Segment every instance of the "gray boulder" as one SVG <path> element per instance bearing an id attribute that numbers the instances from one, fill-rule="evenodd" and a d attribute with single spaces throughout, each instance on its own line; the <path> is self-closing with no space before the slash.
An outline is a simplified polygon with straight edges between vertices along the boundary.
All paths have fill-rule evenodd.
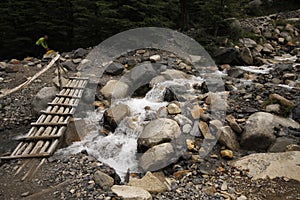
<path id="1" fill-rule="evenodd" d="M 93 178 L 96 184 L 100 185 L 103 188 L 107 189 L 113 186 L 114 184 L 114 179 L 108 175 L 104 173 L 103 172 L 98 170 L 98 171 L 95 172 Z"/>
<path id="2" fill-rule="evenodd" d="M 252 154 L 239 159 L 231 164 L 236 168 L 243 170 L 247 170 L 249 174 L 253 176 L 254 179 L 264 178 L 268 177 L 272 179 L 278 177 L 285 177 L 299 181 L 300 181 L 300 172 L 299 174 L 300 168 L 299 164 L 300 162 L 300 151 L 289 151 L 291 152 L 277 153 L 262 153 Z"/>
<path id="3" fill-rule="evenodd" d="M 139 137 L 137 142 L 138 144 L 138 149 L 142 151 L 143 151 L 156 145 L 159 144 L 166 142 L 171 142 L 174 138 L 178 138 L 180 135 L 180 128 L 176 121 L 175 121 L 171 119 L 164 118 L 160 118 L 150 122 L 148 125 L 146 125 L 143 131 Z"/>
<path id="4" fill-rule="evenodd" d="M 47 108 L 47 104 L 51 102 L 54 98 L 57 93 L 58 93 L 58 89 L 57 88 L 53 86 L 54 87 L 45 87 L 40 90 L 35 96 L 33 99 L 32 103 L 32 107 L 34 112 L 36 115 L 39 114 L 40 111 L 45 109 Z"/>
<path id="5" fill-rule="evenodd" d="M 221 133 L 219 139 L 219 143 L 232 150 L 236 150 L 235 151 L 239 149 L 239 145 L 236 134 L 233 131 L 229 126 L 225 126 L 221 128 Z"/>
<path id="6" fill-rule="evenodd" d="M 275 142 L 276 138 L 274 134 L 274 128 L 279 126 L 288 127 L 290 126 L 294 128 L 299 128 L 299 123 L 298 123 L 291 119 L 276 116 L 269 113 L 262 112 L 258 112 L 251 115 L 246 122 L 245 127 L 245 129 L 242 135 L 241 142 L 241 146 L 246 149 L 253 150 L 267 150 L 270 146 L 272 144 Z"/>
<path id="7" fill-rule="evenodd" d="M 77 68 L 76 64 L 75 64 L 71 61 L 65 61 L 67 62 L 63 62 L 62 65 L 62 66 L 68 70 L 72 71 L 76 71 L 76 66 Z"/>
<path id="8" fill-rule="evenodd" d="M 107 82 L 107 84 L 99 91 L 107 98 L 125 98 L 127 96 L 127 92 L 129 88 L 127 84 L 123 82 L 115 80 L 111 80 Z"/>
<path id="9" fill-rule="evenodd" d="M 104 126 L 110 130 L 113 131 L 117 128 L 118 124 L 126 117 L 130 115 L 130 111 L 128 106 L 123 104 L 119 104 L 119 105 L 114 106 L 106 110 L 105 111 L 103 117 L 104 122 Z"/>
<path id="10" fill-rule="evenodd" d="M 124 200 L 152 200 L 152 198 L 151 194 L 147 191 L 141 188 L 132 186 L 118 185 L 114 185 L 111 189 L 112 191 Z"/>
<path id="11" fill-rule="evenodd" d="M 155 146 L 147 150 L 139 159 L 139 165 L 146 171 L 155 171 L 159 169 L 161 169 L 167 166 L 172 163 L 176 162 L 177 161 L 177 157 L 175 153 L 174 149 L 171 143 L 164 143 Z"/>
<path id="12" fill-rule="evenodd" d="M 88 53 L 88 51 L 86 49 L 80 48 L 76 50 L 75 49 L 73 56 L 73 58 L 84 58 Z"/>
<path id="13" fill-rule="evenodd" d="M 112 63 L 106 68 L 105 73 L 109 75 L 113 75 L 114 76 L 122 74 L 123 70 L 124 72 L 125 66 L 120 63 L 114 62 Z"/>

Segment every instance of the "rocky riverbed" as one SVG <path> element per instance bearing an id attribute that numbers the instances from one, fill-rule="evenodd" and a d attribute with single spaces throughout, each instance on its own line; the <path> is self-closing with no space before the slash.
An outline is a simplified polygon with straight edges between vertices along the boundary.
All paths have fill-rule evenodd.
<path id="1" fill-rule="evenodd" d="M 256 40 L 249 38 L 241 38 L 238 43 L 223 47 L 214 55 L 218 63 L 218 70 L 224 84 L 224 90 L 217 92 L 209 91 L 203 80 L 197 79 L 199 75 L 192 64 L 171 52 L 153 49 L 140 49 L 123 55 L 110 64 L 98 84 L 93 105 L 96 113 L 104 116 L 95 124 L 84 125 L 84 130 L 77 133 L 81 137 L 97 133 L 93 140 L 84 140 L 84 144 L 78 143 L 68 148 L 72 151 L 61 151 L 47 161 L 32 180 L 19 181 L 24 174 L 14 175 L 23 161 L 1 162 L 0 179 L 0 196 L 4 199 L 90 199 L 221 199 L 300 199 L 299 154 L 300 116 L 300 86 L 299 82 L 300 60 L 299 29 L 292 24 L 299 12 L 294 12 L 292 21 L 279 15 L 244 20 L 240 22 L 241 26 L 256 35 Z M 34 120 L 37 115 L 31 110 L 39 110 L 55 93 L 58 82 L 53 79 L 57 74 L 53 68 L 28 87 L 1 99 L 1 143 L 10 142 L 13 137 L 29 128 L 28 124 Z M 114 133 L 129 135 L 131 128 L 139 131 L 134 137 L 137 141 L 136 152 L 141 156 L 138 160 L 141 170 L 134 169 L 120 176 L 105 161 L 106 156 L 99 156 L 95 150 L 105 151 L 107 146 L 102 147 L 98 140 L 112 140 Z M 1 90 L 16 86 L 38 71 L 45 63 L 33 58 L 28 58 L 21 61 L 13 60 L 1 63 Z M 139 88 L 132 96 L 138 99 L 153 97 L 153 88 L 160 86 L 161 94 L 154 93 L 159 106 L 142 104 L 140 109 L 136 100 L 133 108 L 126 100 L 116 105 L 111 101 L 112 97 L 127 98 L 127 89 L 131 87 L 130 83 L 139 77 L 133 76 L 126 76 L 139 67 L 150 66 L 161 71 L 151 77 L 150 83 Z M 80 49 L 63 54 L 61 62 L 68 73 L 76 76 L 81 73 L 77 66 L 86 61 L 86 56 L 90 50 Z M 86 98 L 81 106 L 82 120 L 88 118 L 85 111 L 89 108 L 90 99 Z M 0 152 L 4 154 L 14 149 L 14 143 L 7 143 Z M 206 140 L 218 142 L 211 149 L 204 146 Z M 219 107 L 219 111 L 227 110 L 225 115 L 214 115 L 213 109 Z M 119 132 L 118 126 L 121 122 L 127 124 L 127 128 Z M 122 148 L 126 142 L 113 146 L 109 143 L 113 150 Z M 277 19 L 284 20 L 284 24 L 269 23 Z M 80 146 L 75 154 L 68 154 Z"/>

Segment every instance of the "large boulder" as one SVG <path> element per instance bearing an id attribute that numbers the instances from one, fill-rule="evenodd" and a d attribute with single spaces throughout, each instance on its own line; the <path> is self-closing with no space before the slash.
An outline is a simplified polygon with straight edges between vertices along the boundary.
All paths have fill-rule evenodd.
<path id="1" fill-rule="evenodd" d="M 114 185 L 111 189 L 112 191 L 124 200 L 152 200 L 152 198 L 151 194 L 147 191 L 141 188 L 132 186 L 118 185 Z"/>
<path id="2" fill-rule="evenodd" d="M 111 75 L 118 75 L 122 74 L 123 70 L 124 72 L 125 66 L 120 63 L 114 62 L 112 63 L 105 69 L 105 73 Z"/>
<path id="3" fill-rule="evenodd" d="M 58 92 L 58 90 L 57 88 L 53 86 L 54 87 L 45 87 L 40 90 L 35 96 L 33 99 L 32 103 L 32 107 L 35 114 L 39 114 L 40 111 L 46 109 L 48 104 L 49 103 L 53 100 L 55 96 Z"/>
<path id="4" fill-rule="evenodd" d="M 160 118 L 150 122 L 148 125 L 146 125 L 143 131 L 139 137 L 137 142 L 138 144 L 138 150 L 139 148 L 142 152 L 143 151 L 156 145 L 159 144 L 166 142 L 171 142 L 173 138 L 178 138 L 180 135 L 180 128 L 176 121 L 175 121 L 171 119 L 164 118 Z"/>
<path id="5" fill-rule="evenodd" d="M 221 128 L 221 131 L 219 139 L 219 143 L 232 150 L 236 150 L 235 151 L 239 149 L 239 145 L 236 134 L 233 131 L 230 127 L 231 126 L 225 126 Z"/>
<path id="6" fill-rule="evenodd" d="M 125 98 L 127 96 L 127 92 L 129 88 L 127 84 L 123 82 L 115 80 L 111 80 L 107 82 L 107 84 L 99 91 L 107 98 Z"/>
<path id="7" fill-rule="evenodd" d="M 105 173 L 103 173 L 103 172 L 99 170 L 95 172 L 93 178 L 96 184 L 100 185 L 103 188 L 107 189 L 113 186 L 114 184 L 114 179 L 110 176 Z"/>
<path id="8" fill-rule="evenodd" d="M 239 55 L 239 51 L 237 49 L 233 48 L 221 48 L 217 50 L 214 55 L 214 58 L 217 64 L 228 64 L 237 65 L 241 64 L 240 58 Z"/>
<path id="9" fill-rule="evenodd" d="M 247 170 L 251 176 L 252 175 L 254 179 L 265 178 L 269 177 L 272 179 L 278 177 L 285 177 L 296 180 L 300 181 L 300 172 L 299 174 L 300 168 L 299 164 L 300 162 L 300 151 L 288 151 L 290 152 L 278 153 L 261 153 L 253 154 L 243 157 L 232 163 L 232 165 L 242 170 Z"/>
<path id="10" fill-rule="evenodd" d="M 167 189 L 165 185 L 155 176 L 150 172 L 147 172 L 145 176 L 143 178 L 139 179 L 134 178 L 129 181 L 128 185 L 142 188 L 146 190 L 151 193 L 158 193 L 165 192 Z"/>
<path id="11" fill-rule="evenodd" d="M 114 106 L 108 109 L 104 112 L 103 118 L 104 122 L 104 126 L 110 130 L 113 131 L 117 128 L 118 124 L 126 117 L 130 115 L 130 111 L 128 106 L 123 104 L 119 104 L 119 105 Z"/>
<path id="12" fill-rule="evenodd" d="M 276 138 L 274 134 L 274 128 L 279 126 L 288 127 L 290 126 L 294 128 L 299 128 L 299 123 L 298 123 L 291 119 L 285 118 L 270 114 L 271 113 L 259 112 L 258 112 L 251 115 L 246 122 L 245 127 L 245 129 L 242 135 L 241 144 L 242 147 L 246 149 L 253 150 L 267 150 L 271 144 L 275 142 Z"/>
<path id="13" fill-rule="evenodd" d="M 147 150 L 139 159 L 139 165 L 146 171 L 155 171 L 159 169 L 161 169 L 167 166 L 172 163 L 173 163 L 177 161 L 177 157 L 173 147 L 171 143 L 164 143 L 155 146 Z"/>
<path id="14" fill-rule="evenodd" d="M 189 76 L 185 73 L 181 71 L 172 69 L 169 69 L 165 70 L 165 71 L 161 73 L 161 75 L 154 77 L 150 82 L 151 87 L 152 87 L 157 84 L 163 82 L 167 80 L 182 79 L 187 79 L 188 77 Z"/>
<path id="15" fill-rule="evenodd" d="M 240 49 L 240 57 L 243 62 L 247 65 L 252 65 L 253 63 L 253 57 L 251 52 L 249 48 L 248 47 L 244 47 Z"/>

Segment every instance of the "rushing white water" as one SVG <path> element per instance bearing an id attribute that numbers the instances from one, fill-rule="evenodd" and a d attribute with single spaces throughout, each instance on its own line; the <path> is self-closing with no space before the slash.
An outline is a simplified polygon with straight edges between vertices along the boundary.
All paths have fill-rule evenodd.
<path id="1" fill-rule="evenodd" d="M 121 99 L 115 102 L 115 104 L 125 104 L 129 106 L 131 115 L 123 120 L 115 131 L 107 136 L 102 136 L 98 133 L 102 128 L 99 124 L 104 112 L 96 112 L 88 113 L 88 118 L 85 119 L 88 123 L 97 125 L 98 130 L 91 133 L 85 137 L 82 141 L 73 143 L 71 146 L 57 152 L 59 155 L 60 153 L 67 154 L 73 154 L 85 150 L 91 155 L 114 168 L 118 174 L 123 177 L 129 168 L 131 172 L 138 172 L 138 162 L 136 158 L 137 154 L 137 141 L 138 137 L 142 131 L 144 126 L 147 122 L 146 117 L 148 110 L 144 108 L 148 106 L 151 112 L 155 113 L 162 107 L 166 106 L 169 103 L 163 101 L 165 88 L 171 86 L 183 86 L 186 88 L 185 93 L 189 93 L 194 94 L 193 84 L 202 84 L 203 78 L 192 76 L 188 79 L 183 79 L 167 80 L 156 85 L 146 94 L 144 98 L 137 98 Z"/>

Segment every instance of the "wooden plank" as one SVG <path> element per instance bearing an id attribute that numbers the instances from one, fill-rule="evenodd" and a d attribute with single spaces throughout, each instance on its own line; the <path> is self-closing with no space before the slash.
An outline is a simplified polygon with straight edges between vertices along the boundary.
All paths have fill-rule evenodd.
<path id="1" fill-rule="evenodd" d="M 65 116 L 71 116 L 75 113 L 72 112 L 68 113 L 61 113 L 55 112 L 51 112 L 43 111 L 42 109 L 41 113 L 49 115 Z"/>
<path id="2" fill-rule="evenodd" d="M 37 158 L 48 157 L 51 155 L 48 153 L 39 153 L 37 154 L 28 154 L 18 155 L 12 156 L 0 157 L 1 159 L 6 160 L 10 159 L 25 158 Z"/>
<path id="3" fill-rule="evenodd" d="M 79 99 L 82 97 L 80 96 L 76 96 L 66 95 L 58 94 L 55 96 L 60 97 L 68 98 L 75 99 Z"/>
<path id="4" fill-rule="evenodd" d="M 85 89 L 85 87 L 79 86 L 66 86 L 63 88 L 72 89 Z"/>
<path id="5" fill-rule="evenodd" d="M 89 78 L 87 77 L 70 77 L 67 79 L 72 79 L 75 80 L 73 79 L 78 80 L 89 80 Z"/>
<path id="6" fill-rule="evenodd" d="M 42 123 L 31 123 L 31 126 L 65 126 L 69 123 L 65 122 L 53 123 L 54 122 L 46 122 Z"/>
<path id="7" fill-rule="evenodd" d="M 71 104 L 57 103 L 48 103 L 48 105 L 54 106 L 58 106 L 71 107 L 76 107 L 79 105 L 77 104 Z"/>
<path id="8" fill-rule="evenodd" d="M 21 141 L 29 141 L 44 140 L 50 140 L 59 138 L 61 136 L 53 135 L 42 136 L 44 135 L 40 136 L 21 136 L 14 139 L 14 140 Z"/>

